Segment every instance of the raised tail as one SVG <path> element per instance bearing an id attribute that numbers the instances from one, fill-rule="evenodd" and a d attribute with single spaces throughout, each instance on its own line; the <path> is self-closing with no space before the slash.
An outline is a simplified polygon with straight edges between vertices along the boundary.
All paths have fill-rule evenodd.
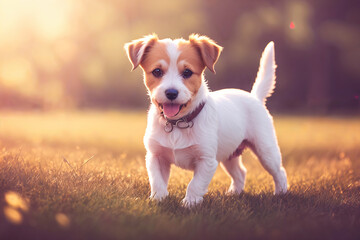
<path id="1" fill-rule="evenodd" d="M 273 92 L 275 87 L 275 77 L 276 79 L 275 72 L 276 66 L 275 61 L 274 46 L 274 42 L 271 41 L 266 47 L 262 55 L 259 68 L 256 79 L 251 91 L 251 94 L 255 95 L 259 100 L 265 103 L 266 102 L 266 98 L 270 96 Z"/>

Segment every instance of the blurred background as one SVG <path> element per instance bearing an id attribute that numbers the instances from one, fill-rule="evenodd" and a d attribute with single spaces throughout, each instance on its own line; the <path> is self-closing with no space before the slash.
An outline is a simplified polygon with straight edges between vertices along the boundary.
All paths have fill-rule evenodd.
<path id="1" fill-rule="evenodd" d="M 142 80 L 141 69 L 131 72 L 131 65 L 127 58 L 123 47 L 124 43 L 153 32 L 157 33 L 160 38 L 187 38 L 190 33 L 200 33 L 208 36 L 225 48 L 216 67 L 217 75 L 206 70 L 206 77 L 212 90 L 230 87 L 239 88 L 249 91 L 255 78 L 261 53 L 269 41 L 275 41 L 277 67 L 277 89 L 268 104 L 271 111 L 283 113 L 360 113 L 360 1 L 356 0 L 341 1 L 335 0 L 297 0 L 262 1 L 242 0 L 173 0 L 169 1 L 155 0 L 8 0 L 0 0 L 0 108 L 25 110 L 82 109 L 147 108 L 149 102 Z"/>

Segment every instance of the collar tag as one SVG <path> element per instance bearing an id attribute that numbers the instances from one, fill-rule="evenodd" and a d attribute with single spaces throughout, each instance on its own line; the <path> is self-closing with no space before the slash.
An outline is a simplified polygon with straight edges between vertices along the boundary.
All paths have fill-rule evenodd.
<path id="1" fill-rule="evenodd" d="M 189 121 L 189 122 L 183 119 L 179 119 L 176 123 L 176 126 L 181 129 L 190 128 L 192 128 L 194 124 L 193 121 Z"/>
<path id="2" fill-rule="evenodd" d="M 173 128 L 173 124 L 171 124 L 171 123 L 167 121 L 165 127 L 164 128 L 165 132 L 169 133 L 172 132 Z"/>
<path id="3" fill-rule="evenodd" d="M 194 125 L 193 121 L 186 121 L 186 120 L 182 118 L 174 122 L 170 122 L 172 121 L 167 120 L 164 128 L 165 132 L 169 133 L 173 131 L 174 127 L 175 126 L 179 128 L 180 129 L 192 128 Z"/>

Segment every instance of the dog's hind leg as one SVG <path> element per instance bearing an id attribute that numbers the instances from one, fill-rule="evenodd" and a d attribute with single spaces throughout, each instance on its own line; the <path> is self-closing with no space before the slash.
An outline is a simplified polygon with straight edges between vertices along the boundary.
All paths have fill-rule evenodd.
<path id="1" fill-rule="evenodd" d="M 221 165 L 224 170 L 231 178 L 231 184 L 227 192 L 229 194 L 240 194 L 243 190 L 245 185 L 246 169 L 243 164 L 242 161 L 241 156 L 237 157 L 238 156 L 235 156 L 221 162 Z"/>
<path id="2" fill-rule="evenodd" d="M 286 172 L 283 166 L 282 167 L 282 162 L 280 150 L 277 144 L 276 136 L 272 129 L 268 129 L 267 132 L 262 132 L 255 141 L 249 144 L 249 146 L 257 156 L 262 165 L 272 176 L 274 180 L 275 184 L 275 194 L 286 193 L 288 188 L 287 183 L 287 179 Z"/>

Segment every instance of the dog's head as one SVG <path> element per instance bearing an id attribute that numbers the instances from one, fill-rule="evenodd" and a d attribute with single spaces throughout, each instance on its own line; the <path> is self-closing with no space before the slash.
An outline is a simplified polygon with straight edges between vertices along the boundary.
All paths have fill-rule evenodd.
<path id="1" fill-rule="evenodd" d="M 189 40 L 179 39 L 174 40 L 168 39 L 159 40 L 157 36 L 153 34 L 126 44 L 125 47 L 129 58 L 133 66 L 133 70 L 140 65 L 144 73 L 144 80 L 152 102 L 170 119 L 181 118 L 190 112 L 193 106 L 191 107 L 192 103 L 196 96 L 200 87 L 203 82 L 203 73 L 206 67 L 211 71 L 215 73 L 214 66 L 220 54 L 222 48 L 212 40 L 205 36 L 200 36 L 195 34 L 189 35 Z"/>

